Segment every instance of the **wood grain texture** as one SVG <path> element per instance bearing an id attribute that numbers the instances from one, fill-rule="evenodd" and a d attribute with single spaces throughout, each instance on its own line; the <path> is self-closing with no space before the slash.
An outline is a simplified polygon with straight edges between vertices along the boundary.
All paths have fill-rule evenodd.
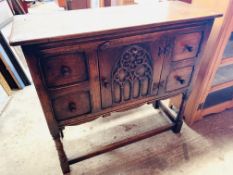
<path id="1" fill-rule="evenodd" d="M 202 110 L 199 109 L 199 105 L 204 103 L 206 98 L 211 91 L 215 89 L 211 89 L 212 83 L 216 73 L 219 66 L 222 61 L 222 57 L 227 43 L 231 34 L 232 30 L 233 22 L 233 17 L 232 13 L 233 9 L 233 0 L 222 1 L 222 6 L 220 6 L 219 2 L 201 1 L 195 2 L 195 6 L 203 7 L 212 6 L 221 11 L 225 12 L 224 18 L 218 20 L 214 23 L 213 30 L 208 41 L 206 49 L 203 56 L 207 59 L 202 59 L 200 69 L 199 69 L 197 78 L 194 85 L 193 90 L 189 99 L 187 105 L 185 112 L 185 116 L 187 124 L 191 124 L 194 122 L 203 118 L 203 114 L 207 115 L 207 109 L 202 115 Z M 221 105 L 222 109 L 220 110 L 219 106 L 217 106 L 215 111 L 219 110 L 220 113 L 224 109 L 225 109 L 224 105 Z M 216 86 L 216 90 L 220 88 L 224 88 L 223 86 L 219 87 Z M 229 82 L 224 85 L 231 85 Z"/>
<path id="2" fill-rule="evenodd" d="M 220 13 L 205 9 L 201 10 L 196 8 L 191 7 L 181 2 L 165 2 L 163 3 L 156 3 L 148 5 L 135 5 L 124 7 L 117 7 L 105 8 L 77 11 L 67 11 L 58 13 L 50 14 L 49 19 L 47 15 L 38 14 L 18 16 L 14 18 L 14 22 L 10 43 L 13 45 L 22 44 L 20 45 L 36 43 L 46 43 L 50 41 L 55 41 L 67 39 L 71 39 L 85 37 L 90 36 L 88 37 L 104 34 L 118 32 L 125 28 L 130 29 L 137 27 L 149 28 L 157 26 L 168 25 L 174 21 L 179 22 L 185 22 L 204 19 L 212 19 L 217 16 L 221 16 Z"/>
<path id="3" fill-rule="evenodd" d="M 65 26 L 63 33 L 59 33 L 59 39 L 49 32 L 49 39 L 44 36 L 38 40 L 34 37 L 33 42 L 21 41 L 29 66 L 45 115 L 50 131 L 54 139 L 57 149 L 63 173 L 69 172 L 68 165 L 106 152 L 152 136 L 168 129 L 172 129 L 174 133 L 179 133 L 182 127 L 184 110 L 191 88 L 193 78 L 196 74 L 196 69 L 201 58 L 206 41 L 214 19 L 219 14 L 199 16 L 194 15 L 180 19 L 175 17 L 172 19 L 167 16 L 167 20 L 160 22 L 149 12 L 143 15 L 144 22 L 141 21 L 143 17 L 135 16 L 133 20 L 129 20 L 132 14 L 128 15 L 126 20 L 100 23 L 99 32 L 95 31 L 94 23 L 91 28 L 81 28 L 87 25 L 86 19 L 79 24 L 80 28 L 75 26 L 71 29 L 77 33 L 71 37 Z M 60 131 L 66 126 L 71 125 L 75 125 L 88 122 L 102 116 L 107 116 L 113 112 L 128 110 L 139 106 L 146 103 L 152 103 L 178 94 L 182 94 L 182 103 L 176 119 L 171 120 L 171 125 L 154 129 L 150 131 L 106 146 L 98 151 L 68 161 L 59 138 L 64 135 Z M 104 14 L 109 11 L 103 10 L 85 11 L 81 12 L 72 12 L 75 17 L 86 14 Z M 127 8 L 112 8 L 111 13 L 122 12 L 127 9 L 131 12 L 141 9 L 143 7 L 136 6 Z M 180 3 L 166 3 L 162 5 L 170 5 L 182 10 Z M 18 28 L 13 28 L 13 35 L 17 34 L 16 30 L 21 27 L 16 24 L 20 21 L 16 19 L 15 24 Z M 60 13 L 61 16 L 66 17 L 67 13 Z M 66 25 L 66 20 L 61 25 Z M 46 31 L 51 29 L 47 28 Z"/>
<path id="4" fill-rule="evenodd" d="M 41 63 L 46 83 L 48 87 L 55 87 L 63 85 L 67 85 L 88 80 L 87 71 L 87 67 L 86 58 L 84 54 L 85 53 L 81 53 L 75 52 L 77 53 L 63 54 L 62 54 L 55 56 L 40 58 L 44 60 Z M 69 62 L 65 61 L 69 58 Z"/>
<path id="5" fill-rule="evenodd" d="M 48 124 L 49 130 L 53 138 L 58 137 L 59 135 L 59 128 L 56 120 L 55 120 L 53 111 L 51 107 L 51 102 L 47 93 L 45 86 L 43 86 L 42 78 L 40 70 L 38 67 L 38 61 L 36 57 L 36 56 L 30 51 L 34 49 L 30 47 L 26 48 L 22 47 L 24 48 L 22 48 L 26 58 L 30 58 L 31 59 L 27 59 L 27 62 L 30 70 L 34 70 L 32 71 L 31 72 L 32 78 L 38 95 L 40 99 L 44 99 L 43 103 L 41 100 L 41 105 L 43 109 L 44 113 L 46 117 L 46 120 Z"/>

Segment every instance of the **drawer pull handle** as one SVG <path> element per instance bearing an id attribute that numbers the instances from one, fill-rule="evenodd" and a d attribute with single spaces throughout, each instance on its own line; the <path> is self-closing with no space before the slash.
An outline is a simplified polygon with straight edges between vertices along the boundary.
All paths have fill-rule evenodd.
<path id="1" fill-rule="evenodd" d="M 192 52 L 193 51 L 193 47 L 188 45 L 185 45 L 185 50 L 189 51 L 187 52 Z"/>
<path id="2" fill-rule="evenodd" d="M 60 71 L 63 76 L 67 76 L 70 75 L 71 71 L 71 69 L 67 66 L 62 66 L 61 69 L 61 71 Z"/>
<path id="3" fill-rule="evenodd" d="M 105 88 L 106 88 L 110 87 L 110 84 L 106 78 L 102 78 L 102 83 Z"/>
<path id="4" fill-rule="evenodd" d="M 185 84 L 186 81 L 181 77 L 179 76 L 177 76 L 176 79 L 181 85 Z"/>
<path id="5" fill-rule="evenodd" d="M 70 102 L 68 105 L 69 111 L 71 112 L 75 112 L 77 108 L 76 109 L 76 104 L 74 102 Z"/>

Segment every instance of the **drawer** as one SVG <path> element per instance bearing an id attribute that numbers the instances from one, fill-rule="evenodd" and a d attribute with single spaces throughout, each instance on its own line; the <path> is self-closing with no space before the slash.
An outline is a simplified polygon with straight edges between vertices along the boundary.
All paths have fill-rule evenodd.
<path id="1" fill-rule="evenodd" d="M 193 32 L 195 33 L 191 33 L 179 35 L 176 36 L 174 50 L 172 59 L 173 61 L 177 61 L 190 58 L 196 57 L 199 51 L 200 43 L 201 45 L 202 32 Z"/>
<path id="2" fill-rule="evenodd" d="M 65 54 L 54 57 L 43 58 L 41 62 L 44 77 L 47 87 L 51 88 L 60 86 L 64 85 L 68 85 L 81 82 L 87 80 L 87 66 L 85 56 L 83 53 L 74 53 L 70 54 Z"/>
<path id="3" fill-rule="evenodd" d="M 193 69 L 193 67 L 191 66 L 187 67 L 174 70 L 171 72 L 170 73 L 167 79 L 166 86 L 166 91 L 171 91 L 176 90 L 190 86 L 189 85 L 191 80 Z"/>
<path id="4" fill-rule="evenodd" d="M 89 91 L 81 91 L 79 92 L 75 92 L 61 96 L 53 100 L 52 99 L 52 104 L 53 108 L 57 121 L 64 120 L 81 115 L 86 114 L 91 112 L 91 107 L 90 96 Z"/>

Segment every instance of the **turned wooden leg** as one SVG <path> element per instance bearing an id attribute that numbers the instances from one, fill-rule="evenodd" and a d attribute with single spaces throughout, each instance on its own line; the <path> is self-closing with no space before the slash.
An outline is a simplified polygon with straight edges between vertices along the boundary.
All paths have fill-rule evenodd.
<path id="1" fill-rule="evenodd" d="M 60 137 L 56 137 L 58 138 L 54 138 L 55 146 L 56 144 L 56 149 L 57 149 L 60 162 L 61 168 L 63 172 L 63 174 L 69 173 L 70 171 L 68 160 L 63 148 L 63 145 L 60 139 Z"/>
<path id="2" fill-rule="evenodd" d="M 188 92 L 185 92 L 184 94 L 183 92 L 182 99 L 179 111 L 176 119 L 175 120 L 175 124 L 172 130 L 173 130 L 174 133 L 180 133 L 183 123 L 183 119 L 184 113 L 185 108 L 188 97 Z"/>
<path id="3" fill-rule="evenodd" d="M 153 102 L 153 106 L 155 109 L 159 109 L 159 100 L 155 100 L 157 101 Z"/>

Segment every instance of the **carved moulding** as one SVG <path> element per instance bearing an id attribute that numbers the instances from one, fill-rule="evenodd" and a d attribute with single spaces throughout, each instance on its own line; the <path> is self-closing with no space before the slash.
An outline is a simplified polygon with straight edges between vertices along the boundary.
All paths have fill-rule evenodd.
<path id="1" fill-rule="evenodd" d="M 126 48 L 117 60 L 117 62 L 113 69 L 112 74 L 112 85 L 113 103 L 119 103 L 134 98 L 138 98 L 142 96 L 146 96 L 150 94 L 151 93 L 152 75 L 153 70 L 152 69 L 152 59 L 150 54 L 147 50 L 142 47 L 138 45 L 131 45 Z"/>

